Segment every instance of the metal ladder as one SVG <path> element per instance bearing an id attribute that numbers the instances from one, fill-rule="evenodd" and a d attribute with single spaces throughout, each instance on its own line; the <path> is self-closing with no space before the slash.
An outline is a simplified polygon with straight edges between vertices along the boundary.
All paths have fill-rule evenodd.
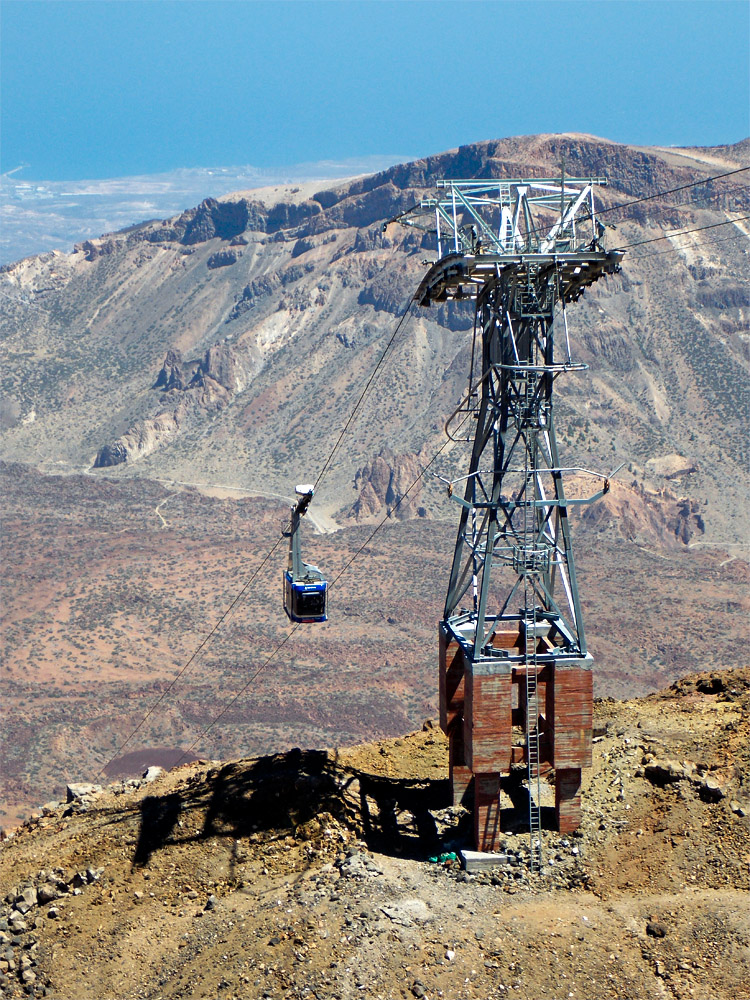
<path id="1" fill-rule="evenodd" d="M 541 780 L 540 767 L 538 673 L 536 621 L 536 609 L 526 607 L 525 612 L 525 652 L 526 682 L 526 733 L 529 805 L 530 871 L 535 872 L 540 871 L 542 864 L 541 815 Z"/>
<path id="2" fill-rule="evenodd" d="M 531 873 L 540 872 L 542 865 L 540 749 L 538 722 L 539 718 L 536 595 L 532 577 L 539 571 L 535 549 L 537 523 L 535 502 L 536 494 L 535 456 L 536 445 L 530 419 L 535 405 L 535 373 L 528 372 L 524 404 L 525 414 L 528 420 L 525 461 L 525 487 L 522 541 L 525 554 L 523 575 L 524 581 L 524 658 L 526 681 L 526 718 L 525 722 L 528 772 L 530 869 Z"/>

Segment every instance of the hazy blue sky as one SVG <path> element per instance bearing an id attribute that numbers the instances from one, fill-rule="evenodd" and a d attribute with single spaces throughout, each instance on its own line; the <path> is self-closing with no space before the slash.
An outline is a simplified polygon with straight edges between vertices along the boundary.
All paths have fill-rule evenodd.
<path id="1" fill-rule="evenodd" d="M 354 2 L 202 0 L 2 0 L 2 172 L 25 163 L 24 179 L 80 179 L 162 171 L 177 167 L 246 164 L 264 167 L 377 154 L 419 156 L 480 139 L 540 132 L 583 131 L 630 143 L 710 145 L 736 141 L 748 135 L 750 6 L 744 0 L 559 2 L 384 0 Z"/>

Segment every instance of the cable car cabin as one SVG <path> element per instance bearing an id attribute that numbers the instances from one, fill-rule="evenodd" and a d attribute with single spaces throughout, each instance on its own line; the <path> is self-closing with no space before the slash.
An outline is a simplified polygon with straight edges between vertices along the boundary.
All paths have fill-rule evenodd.
<path id="1" fill-rule="evenodd" d="M 306 572 L 304 577 L 299 580 L 293 580 L 291 571 L 284 572 L 284 608 L 291 621 L 302 623 L 314 623 L 327 621 L 326 607 L 327 589 L 327 584 L 318 568 L 304 564 Z"/>
<path id="2" fill-rule="evenodd" d="M 302 562 L 299 535 L 301 517 L 306 513 L 315 491 L 313 485 L 302 485 L 295 488 L 300 499 L 292 509 L 289 536 L 290 540 L 288 566 L 283 577 L 283 589 L 284 609 L 291 621 L 298 623 L 315 623 L 327 621 L 327 583 L 318 567 Z"/>

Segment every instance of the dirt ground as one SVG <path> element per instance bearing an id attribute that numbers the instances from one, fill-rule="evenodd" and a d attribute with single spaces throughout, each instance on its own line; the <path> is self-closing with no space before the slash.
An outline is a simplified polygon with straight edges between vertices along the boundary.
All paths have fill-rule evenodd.
<path id="1" fill-rule="evenodd" d="M 543 874 L 528 874 L 527 832 L 507 833 L 508 864 L 486 873 L 468 874 L 451 855 L 467 839 L 468 812 L 447 805 L 447 745 L 432 724 L 409 736 L 342 750 L 298 750 L 256 760 L 195 762 L 148 780 L 115 783 L 98 792 L 78 788 L 73 802 L 49 805 L 0 846 L 0 989 L 2 997 L 45 996 L 66 1000 L 209 1000 L 394 998 L 608 1000 L 748 1000 L 750 991 L 750 670 L 687 676 L 665 692 L 626 702 L 600 701 L 595 706 L 594 764 L 586 778 L 582 828 L 568 839 L 546 830 Z"/>

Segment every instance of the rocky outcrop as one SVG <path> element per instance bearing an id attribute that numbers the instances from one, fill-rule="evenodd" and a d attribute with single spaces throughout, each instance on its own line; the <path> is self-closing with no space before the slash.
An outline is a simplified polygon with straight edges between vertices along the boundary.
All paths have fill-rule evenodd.
<path id="1" fill-rule="evenodd" d="M 159 411 L 156 415 L 138 422 L 123 435 L 99 449 L 94 462 L 94 468 L 112 466 L 135 461 L 151 454 L 162 445 L 176 437 L 184 426 L 211 411 L 217 411 L 226 406 L 233 396 L 246 388 L 253 372 L 252 360 L 248 354 L 222 343 L 209 347 L 202 360 L 185 362 L 177 349 L 169 349 L 153 387 L 163 390 L 172 405 Z"/>
<path id="2" fill-rule="evenodd" d="M 125 436 L 99 449 L 93 464 L 93 468 L 100 468 L 113 466 L 125 463 L 128 459 L 130 451 L 130 440 L 125 441 L 128 435 Z"/>
<path id="3" fill-rule="evenodd" d="M 212 380 L 232 393 L 242 391 L 246 386 L 252 365 L 247 352 L 233 348 L 225 344 L 216 344 L 209 348 L 201 360 L 184 361 L 180 352 L 174 348 L 168 351 L 161 369 L 153 386 L 164 390 L 186 390 L 206 384 L 206 379 Z"/>
<path id="4" fill-rule="evenodd" d="M 152 388 L 159 388 L 168 391 L 174 389 L 182 390 L 188 387 L 200 366 L 200 360 L 184 362 L 181 353 L 175 349 L 169 349 L 162 367 Z"/>
<path id="5" fill-rule="evenodd" d="M 358 298 L 358 305 L 370 304 L 378 311 L 384 311 L 397 315 L 401 315 L 410 301 L 413 291 L 413 276 L 403 267 L 399 273 L 394 273 L 394 269 L 386 266 L 371 280 L 366 283 L 359 293 Z"/>
<path id="6" fill-rule="evenodd" d="M 678 498 L 675 503 L 675 507 L 672 512 L 667 518 L 666 525 L 668 533 L 679 542 L 687 545 L 695 535 L 705 534 L 705 526 L 698 501 L 687 498 Z"/>
<path id="7" fill-rule="evenodd" d="M 299 281 L 302 277 L 315 269 L 313 264 L 309 263 L 305 265 L 294 264 L 279 272 L 271 272 L 260 276 L 245 286 L 227 318 L 227 323 L 236 319 L 254 307 L 260 302 L 272 296 L 277 290 Z"/>
<path id="8" fill-rule="evenodd" d="M 207 198 L 200 204 L 187 224 L 181 242 L 186 245 L 204 242 L 217 237 L 226 240 L 230 240 L 247 230 L 252 220 L 251 203 L 245 200 L 219 202 L 213 198 Z"/>
<path id="9" fill-rule="evenodd" d="M 206 385 L 206 379 L 210 379 L 222 386 L 231 393 L 237 393 L 242 391 L 246 388 L 252 369 L 250 359 L 246 352 L 241 352 L 224 344 L 217 344 L 208 349 L 201 364 L 192 381 L 191 385 Z"/>
<path id="10" fill-rule="evenodd" d="M 208 258 L 207 265 L 208 269 L 215 269 L 232 265 L 240 258 L 236 250 L 226 249 L 213 254 Z"/>
<path id="11" fill-rule="evenodd" d="M 115 441 L 102 447 L 97 454 L 94 463 L 94 469 L 136 461 L 149 455 L 161 445 L 174 438 L 180 428 L 183 415 L 178 407 L 172 412 L 161 412 L 154 417 L 137 423 L 123 435 Z"/>
<path id="12" fill-rule="evenodd" d="M 617 532 L 620 536 L 636 543 L 680 548 L 688 543 L 695 537 L 705 533 L 705 525 L 698 502 L 689 498 L 677 497 L 667 491 L 647 492 L 641 489 L 614 484 L 612 490 L 604 497 L 582 510 L 582 521 L 586 529 L 601 532 L 609 530 Z"/>
<path id="13" fill-rule="evenodd" d="M 425 515 L 424 509 L 417 504 L 422 487 L 419 478 L 422 469 L 417 456 L 411 452 L 398 455 L 384 448 L 374 459 L 359 470 L 355 476 L 355 487 L 359 492 L 359 496 L 348 512 L 348 516 L 360 521 L 392 511 L 395 517 L 402 520 Z"/>
<path id="14" fill-rule="evenodd" d="M 115 252 L 117 248 L 117 242 L 113 240 L 100 239 L 96 241 L 87 240 L 82 243 L 75 246 L 75 250 L 83 253 L 87 262 L 92 262 L 99 257 L 109 255 Z"/>
<path id="15" fill-rule="evenodd" d="M 297 228 L 321 214 L 321 205 L 316 201 L 293 203 L 282 202 L 268 208 L 256 201 L 241 197 L 231 197 L 220 201 L 214 198 L 207 198 L 197 207 L 184 212 L 179 216 L 154 227 L 143 233 L 140 237 L 152 243 L 177 242 L 185 246 L 191 246 L 217 239 L 225 240 L 232 246 L 242 245 L 242 235 L 248 231 L 273 234 L 285 229 Z M 226 258 L 221 258 L 225 264 L 234 262 Z"/>

